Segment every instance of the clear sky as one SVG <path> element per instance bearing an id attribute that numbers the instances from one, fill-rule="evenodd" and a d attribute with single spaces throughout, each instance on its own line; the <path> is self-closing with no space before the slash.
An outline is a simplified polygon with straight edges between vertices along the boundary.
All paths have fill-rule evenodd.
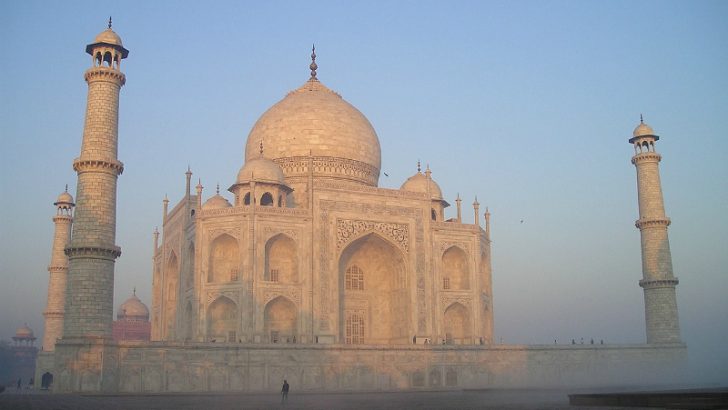
<path id="1" fill-rule="evenodd" d="M 152 230 L 161 224 L 162 199 L 167 193 L 174 205 L 183 194 L 188 163 L 206 188 L 205 198 L 214 193 L 214 185 L 230 186 L 242 164 L 247 134 L 258 117 L 269 107 L 307 80 L 311 44 L 316 42 L 319 79 L 361 110 L 376 128 L 382 147 L 382 187 L 397 188 L 415 172 L 418 158 L 430 166 L 449 203 L 461 194 L 466 220 L 471 221 L 473 197 L 492 211 L 493 271 L 496 340 L 508 343 L 566 343 L 582 337 L 616 343 L 644 342 L 644 320 L 639 239 L 635 171 L 629 161 L 634 151 L 627 141 L 641 114 L 661 137 L 656 149 L 662 154 L 661 172 L 675 272 L 683 337 L 702 374 L 728 382 L 728 310 L 728 74 L 728 1 L 507 1 L 226 2 L 98 1 L 0 1 L 0 186 L 6 191 L 0 222 L 0 338 L 8 339 L 25 321 L 42 337 L 55 199 L 67 183 L 75 197 L 76 177 L 70 163 L 79 154 L 87 92 L 83 74 L 92 60 L 83 50 L 106 25 L 109 14 L 130 55 L 121 65 L 128 81 L 121 94 L 119 158 L 126 167 L 119 179 L 117 241 L 124 252 L 116 264 L 115 307 L 125 300 L 135 286 L 144 303 L 151 304 Z"/>

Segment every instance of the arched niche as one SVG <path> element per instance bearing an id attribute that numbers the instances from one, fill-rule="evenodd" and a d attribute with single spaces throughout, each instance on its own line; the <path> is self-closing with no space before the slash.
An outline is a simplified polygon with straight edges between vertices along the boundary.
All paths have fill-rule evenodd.
<path id="1" fill-rule="evenodd" d="M 294 240 L 286 235 L 282 234 L 278 234 L 270 239 L 266 244 L 265 251 L 265 266 L 264 279 L 267 281 L 277 282 L 287 284 L 298 283 L 298 254 L 296 244 Z"/>
<path id="2" fill-rule="evenodd" d="M 175 253 L 173 251 L 170 255 L 166 265 L 165 274 L 164 294 L 165 308 L 165 316 L 166 340 L 171 340 L 174 334 L 174 330 L 176 321 L 177 297 L 178 297 L 179 261 Z"/>
<path id="3" fill-rule="evenodd" d="M 207 340 L 218 342 L 233 342 L 237 341 L 237 331 L 239 322 L 237 312 L 237 305 L 229 297 L 221 296 L 208 306 L 207 313 Z"/>
<path id="4" fill-rule="evenodd" d="M 369 233 L 351 242 L 341 254 L 338 265 L 339 295 L 339 320 L 340 338 L 343 342 L 359 340 L 353 326 L 347 326 L 348 322 L 357 323 L 359 329 L 363 329 L 364 334 L 362 343 L 391 345 L 411 343 L 411 324 L 409 319 L 411 306 L 410 296 L 406 286 L 406 264 L 402 251 L 393 244 L 375 233 Z M 347 289 L 347 270 L 350 281 Z M 352 279 L 356 279 L 356 286 L 352 285 Z"/>
<path id="5" fill-rule="evenodd" d="M 442 259 L 442 268 L 443 288 L 447 290 L 448 288 L 454 290 L 465 290 L 470 289 L 470 274 L 468 264 L 467 254 L 460 247 L 454 246 L 444 252 Z"/>
<path id="6" fill-rule="evenodd" d="M 185 340 L 188 341 L 193 339 L 194 333 L 194 325 L 195 321 L 193 315 L 192 303 L 188 301 L 185 308 Z"/>
<path id="7" fill-rule="evenodd" d="M 238 241 L 228 234 L 223 234 L 214 239 L 210 247 L 210 251 L 208 271 L 208 283 L 223 283 L 239 280 L 240 256 Z"/>
<path id="8" fill-rule="evenodd" d="M 187 264 L 184 275 L 184 284 L 186 288 L 192 288 L 194 281 L 195 257 L 195 247 L 194 242 L 191 242 L 188 247 L 187 252 Z"/>
<path id="9" fill-rule="evenodd" d="M 264 331 L 266 336 L 271 343 L 294 343 L 297 332 L 298 313 L 295 304 L 288 299 L 282 296 L 278 296 L 272 300 L 265 306 L 264 313 Z"/>
<path id="10" fill-rule="evenodd" d="M 446 309 L 443 317 L 446 340 L 447 344 L 464 344 L 469 343 L 472 337 L 472 333 L 470 323 L 470 317 L 469 310 L 463 305 L 461 303 L 455 302 Z"/>

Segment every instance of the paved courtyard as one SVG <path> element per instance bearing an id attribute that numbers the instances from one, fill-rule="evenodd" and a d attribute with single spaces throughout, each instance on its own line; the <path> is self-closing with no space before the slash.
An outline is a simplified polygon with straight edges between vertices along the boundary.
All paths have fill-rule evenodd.
<path id="1" fill-rule="evenodd" d="M 261 409 L 466 409 L 606 409 L 606 407 L 581 407 L 569 406 L 567 395 L 578 391 L 538 390 L 514 390 L 446 391 L 441 392 L 353 393 L 297 393 L 292 390 L 287 403 L 282 405 L 278 394 L 244 394 L 240 393 L 218 394 L 158 394 L 84 395 L 36 393 L 24 392 L 20 394 L 11 391 L 0 394 L 0 409 L 57 410 L 89 410 L 94 409 L 147 410 L 216 410 Z"/>

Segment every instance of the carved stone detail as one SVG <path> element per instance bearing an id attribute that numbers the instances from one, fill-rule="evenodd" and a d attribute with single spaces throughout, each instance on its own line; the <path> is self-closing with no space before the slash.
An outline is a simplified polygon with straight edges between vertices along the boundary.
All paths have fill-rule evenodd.
<path id="1" fill-rule="evenodd" d="M 294 303 L 299 310 L 301 306 L 301 293 L 300 289 L 289 287 L 276 287 L 274 288 L 268 288 L 263 291 L 263 306 L 267 305 L 271 301 L 277 297 L 282 296 Z"/>
<path id="2" fill-rule="evenodd" d="M 274 236 L 278 234 L 284 234 L 295 240 L 298 240 L 298 231 L 291 229 L 281 229 L 277 227 L 271 226 L 266 226 L 264 229 L 265 235 L 267 240 Z"/>
<path id="3" fill-rule="evenodd" d="M 235 227 L 231 228 L 213 228 L 208 231 L 209 239 L 210 237 L 210 242 L 214 241 L 217 237 L 223 234 L 227 234 L 239 241 L 241 237 L 241 232 L 240 227 Z"/>
<path id="4" fill-rule="evenodd" d="M 207 291 L 207 306 L 208 306 L 220 297 L 224 296 L 228 298 L 233 301 L 237 305 L 239 305 L 238 295 L 240 294 L 236 291 L 231 290 L 225 291 L 213 290 Z"/>
<path id="5" fill-rule="evenodd" d="M 450 306 L 454 303 L 459 303 L 463 305 L 466 309 L 470 310 L 471 306 L 472 300 L 470 296 L 462 295 L 441 295 L 440 298 L 443 312 Z"/>
<path id="6" fill-rule="evenodd" d="M 407 224 L 379 222 L 359 220 L 343 219 L 337 219 L 337 249 L 341 249 L 351 240 L 357 237 L 364 232 L 372 231 L 381 233 L 392 240 L 407 253 L 409 250 L 409 227 Z"/>

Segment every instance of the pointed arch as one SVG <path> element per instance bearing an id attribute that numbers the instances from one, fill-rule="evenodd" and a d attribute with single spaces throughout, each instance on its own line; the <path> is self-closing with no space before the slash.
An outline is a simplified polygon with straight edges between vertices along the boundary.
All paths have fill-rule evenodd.
<path id="1" fill-rule="evenodd" d="M 271 193 L 270 192 L 266 192 L 261 196 L 260 203 L 261 206 L 273 206 L 274 204 L 274 199 Z"/>
<path id="2" fill-rule="evenodd" d="M 239 245 L 237 239 L 227 234 L 222 234 L 211 241 L 208 270 L 208 283 L 223 283 L 239 280 L 240 256 Z"/>
<path id="3" fill-rule="evenodd" d="M 278 296 L 266 304 L 264 311 L 264 331 L 266 336 L 271 343 L 290 343 L 294 341 L 297 334 L 298 314 L 295 304 L 285 297 Z"/>
<path id="4" fill-rule="evenodd" d="M 470 289 L 470 271 L 466 252 L 457 246 L 452 246 L 445 251 L 442 256 L 442 267 L 443 289 L 448 288 L 454 290 L 465 290 Z"/>
<path id="5" fill-rule="evenodd" d="M 449 344 L 463 344 L 470 343 L 472 335 L 469 310 L 462 304 L 458 302 L 454 302 L 444 312 L 443 318 L 446 341 Z"/>
<path id="6" fill-rule="evenodd" d="M 211 303 L 207 310 L 207 340 L 219 342 L 233 342 L 237 341 L 238 315 L 238 311 L 237 304 L 232 300 L 225 296 L 220 296 Z"/>
<path id="7" fill-rule="evenodd" d="M 192 340 L 194 331 L 194 325 L 195 321 L 193 316 L 192 303 L 188 301 L 185 308 L 185 331 L 184 340 L 188 341 Z"/>
<path id="8" fill-rule="evenodd" d="M 264 280 L 289 284 L 297 283 L 299 280 L 298 273 L 299 267 L 297 246 L 295 241 L 287 235 L 281 233 L 274 236 L 266 242 L 265 251 L 265 265 Z"/>
<path id="9" fill-rule="evenodd" d="M 383 344 L 387 345 L 411 343 L 410 296 L 406 286 L 406 261 L 401 249 L 388 240 L 376 233 L 370 232 L 350 242 L 342 252 L 339 259 L 339 338 L 346 343 L 363 343 L 359 340 L 366 340 L 366 344 Z M 351 286 L 355 278 L 358 285 Z"/>
<path id="10" fill-rule="evenodd" d="M 175 252 L 172 250 L 165 266 L 164 298 L 165 320 L 165 339 L 170 341 L 173 337 L 176 323 L 177 302 L 179 287 L 179 261 Z"/>

